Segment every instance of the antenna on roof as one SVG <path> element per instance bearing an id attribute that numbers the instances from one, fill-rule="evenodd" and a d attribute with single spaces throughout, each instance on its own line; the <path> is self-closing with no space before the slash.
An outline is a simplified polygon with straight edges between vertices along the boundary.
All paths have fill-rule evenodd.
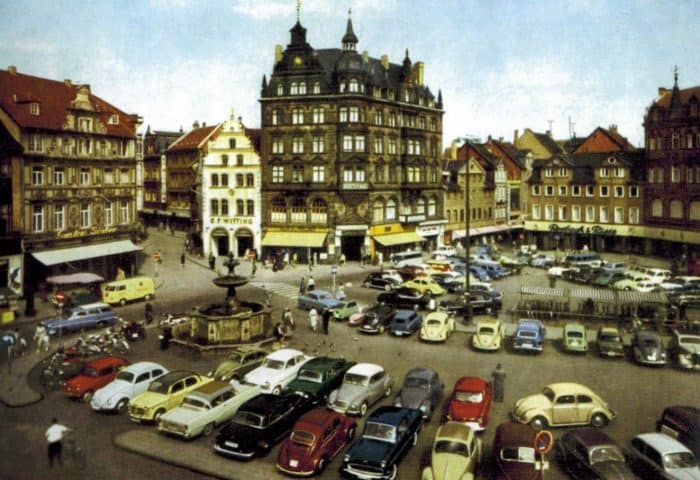
<path id="1" fill-rule="evenodd" d="M 547 121 L 549 125 L 548 131 L 549 129 L 550 133 L 552 130 L 552 126 L 554 121 L 552 120 L 547 120 Z"/>
<path id="2" fill-rule="evenodd" d="M 569 133 L 570 139 L 573 139 L 575 137 L 575 133 L 574 129 L 575 123 L 571 121 L 571 116 L 568 117 L 569 129 Z M 550 127 L 551 129 L 551 124 Z"/>
<path id="3" fill-rule="evenodd" d="M 296 6 L 297 22 L 298 24 L 300 21 L 300 16 L 301 0 L 297 0 L 296 2 Z"/>

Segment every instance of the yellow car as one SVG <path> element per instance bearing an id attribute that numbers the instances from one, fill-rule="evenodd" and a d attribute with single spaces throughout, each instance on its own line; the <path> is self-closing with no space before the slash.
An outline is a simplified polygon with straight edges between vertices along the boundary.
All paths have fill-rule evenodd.
<path id="1" fill-rule="evenodd" d="M 491 318 L 477 319 L 476 327 L 476 331 L 472 338 L 472 344 L 475 349 L 490 351 L 495 351 L 500 349 L 506 334 L 505 326 L 501 324 L 500 320 Z"/>
<path id="2" fill-rule="evenodd" d="M 412 288 L 418 290 L 422 295 L 439 296 L 445 294 L 447 291 L 430 277 L 426 276 L 418 276 L 412 280 L 404 282 L 401 286 Z"/>
<path id="3" fill-rule="evenodd" d="M 209 377 L 203 376 L 192 372 L 180 370 L 170 372 L 151 382 L 147 390 L 130 401 L 129 406 L 129 415 L 132 420 L 138 422 L 158 422 L 161 416 L 168 411 L 179 406 L 186 395 L 201 386 L 214 380 Z"/>
<path id="4" fill-rule="evenodd" d="M 455 329 L 455 322 L 453 316 L 443 311 L 429 313 L 423 321 L 420 332 L 420 339 L 424 341 L 433 342 L 445 342 L 449 336 Z"/>
<path id="5" fill-rule="evenodd" d="M 473 480 L 476 476 L 476 472 L 481 454 L 481 440 L 477 438 L 473 429 L 463 423 L 451 421 L 440 425 L 436 434 L 431 453 L 431 464 L 423 470 L 421 480 L 446 480 L 450 479 Z"/>

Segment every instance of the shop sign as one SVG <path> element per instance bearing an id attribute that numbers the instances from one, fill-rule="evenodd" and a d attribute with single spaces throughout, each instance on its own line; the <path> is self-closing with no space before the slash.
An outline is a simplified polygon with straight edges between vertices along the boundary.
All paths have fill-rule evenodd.
<path id="1" fill-rule="evenodd" d="M 432 226 L 420 227 L 420 226 L 416 228 L 416 232 L 417 234 L 425 237 L 430 236 L 438 235 L 440 232 L 440 227 L 436 226 Z"/>
<path id="2" fill-rule="evenodd" d="M 605 228 L 599 225 L 574 227 L 569 225 L 565 226 L 560 226 L 557 224 L 552 224 L 548 227 L 550 231 L 555 233 L 572 234 L 602 235 L 608 235 L 613 236 L 617 234 L 616 230 L 613 228 Z"/>
<path id="3" fill-rule="evenodd" d="M 57 233 L 56 236 L 57 239 L 70 239 L 86 237 L 94 235 L 98 235 L 109 234 L 117 232 L 117 227 L 105 227 L 103 228 L 97 228 L 83 229 L 67 231 L 62 231 Z"/>
<path id="4" fill-rule="evenodd" d="M 215 224 L 235 224 L 252 225 L 253 221 L 253 218 L 237 217 L 210 217 L 210 224 L 214 225 Z"/>

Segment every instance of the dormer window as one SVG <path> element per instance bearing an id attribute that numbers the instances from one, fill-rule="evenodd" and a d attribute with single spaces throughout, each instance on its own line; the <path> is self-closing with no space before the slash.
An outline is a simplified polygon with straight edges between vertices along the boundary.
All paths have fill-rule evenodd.
<path id="1" fill-rule="evenodd" d="M 299 86 L 297 82 L 292 82 L 290 88 L 290 95 L 297 95 L 299 92 Z"/>
<path id="2" fill-rule="evenodd" d="M 284 88 L 282 84 L 278 84 L 277 87 L 277 94 L 278 96 L 282 96 L 284 93 Z"/>
<path id="3" fill-rule="evenodd" d="M 321 92 L 320 83 L 318 82 L 314 82 L 313 85 L 312 90 L 313 94 L 320 94 Z"/>
<path id="4" fill-rule="evenodd" d="M 306 83 L 304 82 L 300 82 L 299 85 L 299 94 L 303 95 L 306 94 Z"/>
<path id="5" fill-rule="evenodd" d="M 118 114 L 113 114 L 109 116 L 108 124 L 113 125 L 118 125 L 119 123 L 119 118 Z"/>
<path id="6" fill-rule="evenodd" d="M 40 104 L 37 102 L 31 102 L 30 105 L 30 114 L 34 116 L 39 116 L 40 114 Z"/>
<path id="7" fill-rule="evenodd" d="M 359 84 L 357 80 L 355 79 L 351 79 L 349 82 L 349 89 L 348 87 L 349 92 L 355 92 L 355 93 L 359 91 Z"/>

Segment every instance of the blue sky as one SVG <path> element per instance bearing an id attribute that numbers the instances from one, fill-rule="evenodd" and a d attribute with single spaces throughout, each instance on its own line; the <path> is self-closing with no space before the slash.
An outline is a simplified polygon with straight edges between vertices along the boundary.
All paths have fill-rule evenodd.
<path id="1" fill-rule="evenodd" d="M 696 48 L 700 43 L 696 1 L 603 0 L 533 1 L 477 0 L 307 0 L 301 2 L 301 22 L 307 29 L 307 39 L 314 48 L 339 48 L 350 6 L 359 49 L 377 58 L 386 53 L 392 62 L 400 63 L 408 47 L 412 61 L 425 61 L 425 82 L 435 94 L 441 88 L 444 99 L 444 143 L 463 135 L 512 139 L 514 129 L 546 131 L 551 123 L 555 138 L 569 137 L 569 118 L 577 136 L 585 136 L 596 127 L 613 124 L 637 146 L 643 139 L 642 119 L 646 107 L 654 100 L 658 86 L 672 87 L 674 65 L 678 65 L 681 88 L 700 84 L 700 64 Z M 259 126 L 259 97 L 262 75 L 271 76 L 275 44 L 286 45 L 296 17 L 295 0 L 83 0 L 24 0 L 0 2 L 0 66 L 15 65 L 22 73 L 91 84 L 94 93 L 130 113 L 138 113 L 152 129 L 173 130 L 190 127 L 195 120 L 212 124 L 225 120 L 233 108 L 248 126 Z"/>

